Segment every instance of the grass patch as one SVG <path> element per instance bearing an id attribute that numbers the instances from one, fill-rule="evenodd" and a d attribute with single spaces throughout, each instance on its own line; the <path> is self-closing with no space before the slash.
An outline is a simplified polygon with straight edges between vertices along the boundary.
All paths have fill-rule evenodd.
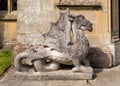
<path id="1" fill-rule="evenodd" d="M 4 72 L 11 64 L 12 53 L 9 51 L 0 51 L 0 77 Z"/>

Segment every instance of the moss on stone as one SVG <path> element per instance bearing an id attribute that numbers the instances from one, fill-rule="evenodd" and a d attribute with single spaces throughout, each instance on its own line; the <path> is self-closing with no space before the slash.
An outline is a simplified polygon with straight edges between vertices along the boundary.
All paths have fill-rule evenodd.
<path id="1" fill-rule="evenodd" d="M 11 64 L 12 53 L 9 51 L 0 51 L 0 74 L 1 76 L 4 72 Z"/>

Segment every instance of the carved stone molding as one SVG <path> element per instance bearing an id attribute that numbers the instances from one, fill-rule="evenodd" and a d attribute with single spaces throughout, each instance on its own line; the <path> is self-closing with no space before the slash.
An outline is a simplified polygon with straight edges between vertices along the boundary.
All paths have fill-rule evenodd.
<path id="1" fill-rule="evenodd" d="M 64 5 L 101 5 L 101 0 L 59 0 L 59 4 Z"/>
<path id="2" fill-rule="evenodd" d="M 17 13 L 18 12 L 14 11 L 10 13 L 6 12 L 0 12 L 0 20 L 17 20 Z"/>
<path id="3" fill-rule="evenodd" d="M 83 9 L 90 10 L 88 9 L 92 10 L 90 9 L 94 10 L 98 10 L 102 9 L 102 4 L 101 0 L 59 0 L 59 1 L 56 6 L 60 9 L 64 9 L 68 8 L 77 10 L 77 9 L 81 10 L 79 9 L 85 10 Z"/>

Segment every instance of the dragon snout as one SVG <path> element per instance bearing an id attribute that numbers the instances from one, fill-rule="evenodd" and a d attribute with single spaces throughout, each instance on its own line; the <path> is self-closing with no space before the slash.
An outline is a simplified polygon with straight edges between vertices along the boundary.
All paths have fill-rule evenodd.
<path id="1" fill-rule="evenodd" d="M 88 29 L 91 33 L 93 30 L 92 25 L 94 24 L 90 23 L 88 25 Z"/>

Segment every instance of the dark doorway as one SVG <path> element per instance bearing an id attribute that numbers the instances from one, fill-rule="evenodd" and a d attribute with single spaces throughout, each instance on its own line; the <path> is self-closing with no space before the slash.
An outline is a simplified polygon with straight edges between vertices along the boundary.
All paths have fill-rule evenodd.
<path id="1" fill-rule="evenodd" d="M 7 5 L 8 6 L 7 4 L 7 0 L 0 0 L 0 11 L 7 11 L 7 7 L 8 9 Z"/>
<path id="2" fill-rule="evenodd" d="M 119 0 L 111 0 L 111 26 L 112 24 L 111 31 L 112 36 L 111 34 L 112 37 L 112 40 L 119 40 L 120 36 L 119 25 L 119 6 L 120 8 L 119 3 L 120 3 Z"/>
<path id="3" fill-rule="evenodd" d="M 12 0 L 12 11 L 17 10 L 17 0 Z"/>
<path id="4" fill-rule="evenodd" d="M 111 31 L 112 36 L 111 34 L 112 38 L 112 42 L 114 42 L 115 48 L 115 56 L 113 56 L 113 64 L 114 66 L 120 64 L 120 27 L 119 23 L 120 19 L 119 14 L 120 16 L 120 10 L 119 12 L 120 8 L 120 1 L 118 0 L 111 0 L 111 26 L 112 24 Z"/>
<path id="5" fill-rule="evenodd" d="M 119 24 L 120 22 L 120 0 L 118 1 L 119 3 L 119 11 L 118 9 L 119 13 Z M 119 26 L 119 40 L 120 38 L 120 24 Z"/>

